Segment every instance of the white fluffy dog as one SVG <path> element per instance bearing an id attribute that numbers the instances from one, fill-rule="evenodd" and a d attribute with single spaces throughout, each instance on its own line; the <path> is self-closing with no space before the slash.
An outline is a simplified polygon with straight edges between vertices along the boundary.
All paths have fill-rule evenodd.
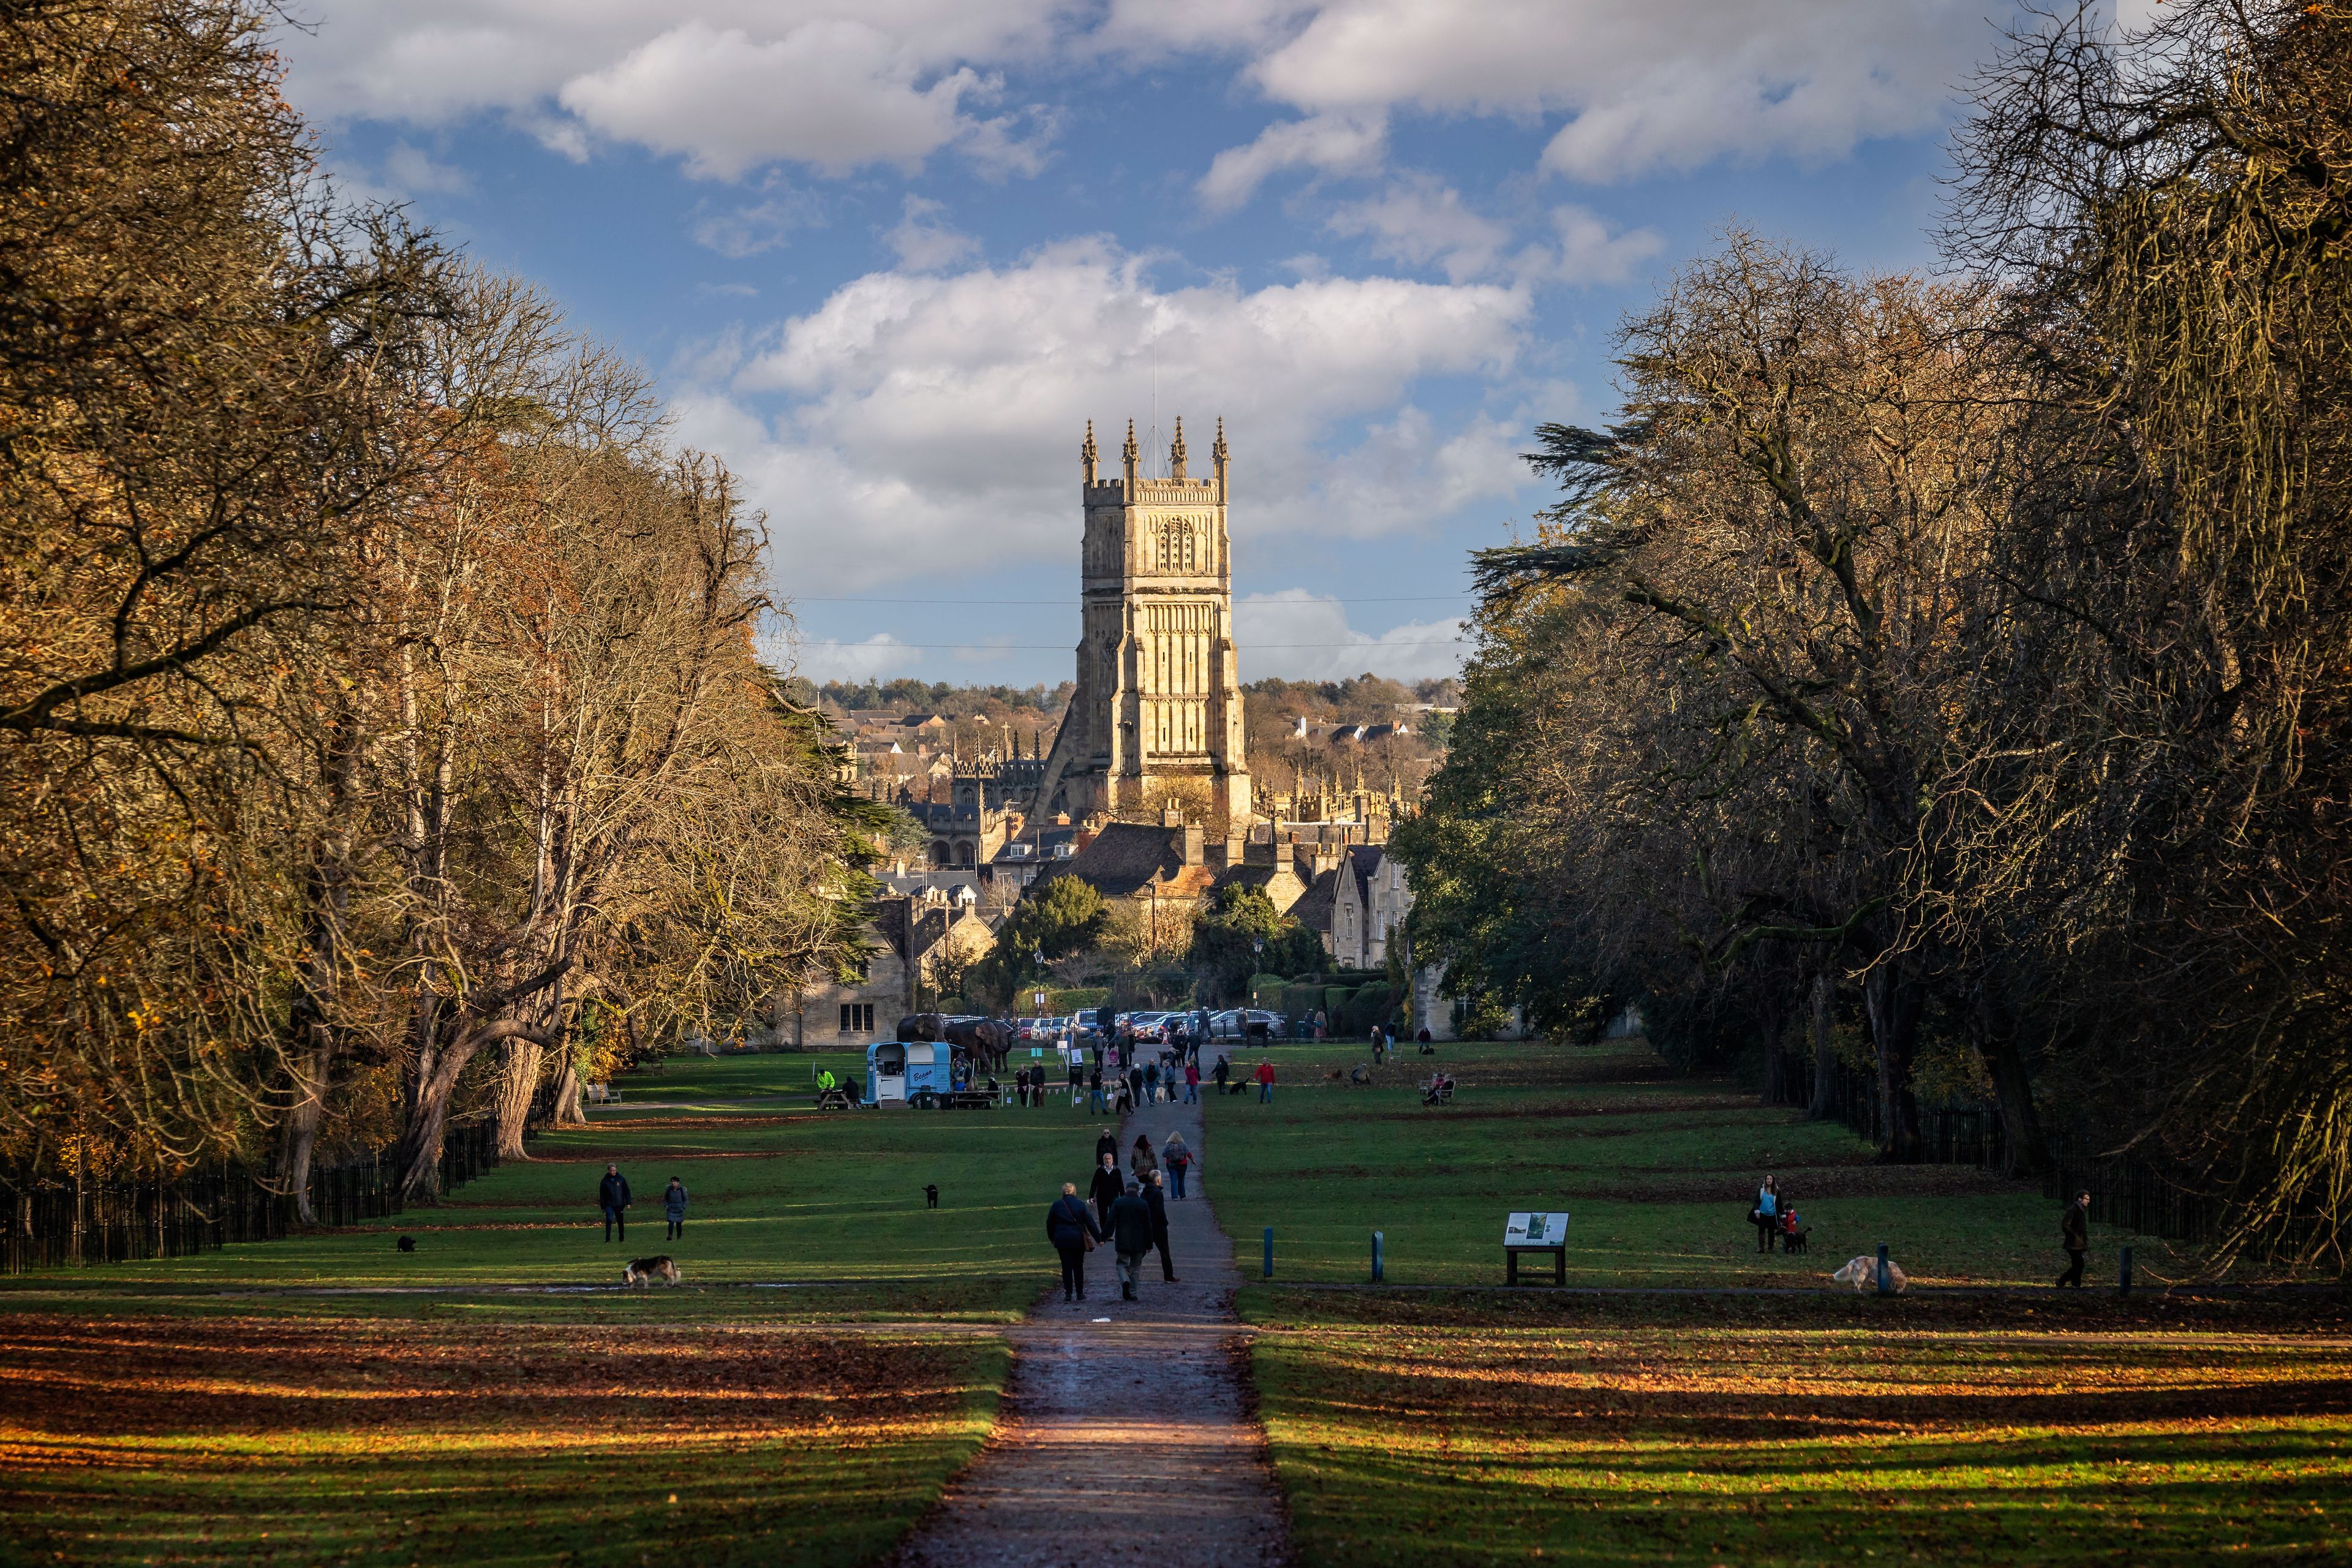
<path id="1" fill-rule="evenodd" d="M 1875 1289 L 1877 1274 L 1877 1259 L 1872 1256 L 1857 1256 L 1830 1276 L 1833 1281 L 1851 1285 L 1857 1292 Z M 1904 1271 L 1890 1259 L 1887 1265 L 1888 1279 L 1892 1289 L 1898 1294 L 1907 1289 L 1907 1280 Z"/>

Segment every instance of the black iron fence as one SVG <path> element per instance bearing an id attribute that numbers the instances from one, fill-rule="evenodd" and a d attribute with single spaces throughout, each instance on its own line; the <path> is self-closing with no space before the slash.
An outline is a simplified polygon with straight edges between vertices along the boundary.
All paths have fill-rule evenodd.
<path id="1" fill-rule="evenodd" d="M 1983 1166 L 2001 1164 L 2004 1150 L 2001 1121 L 1996 1108 L 1989 1105 L 1960 1103 L 1917 1106 L 1921 1163 Z M 1842 1122 L 1867 1142 L 1883 1142 L 1882 1114 L 1875 1075 L 1840 1064 L 1831 1067 L 1824 1108 L 1828 1119 Z M 1768 1065 L 1765 1092 L 1769 1102 L 1811 1107 L 1818 1075 L 1811 1059 L 1784 1052 Z"/>
<path id="2" fill-rule="evenodd" d="M 2043 1194 L 2060 1201 L 2087 1188 L 2092 1194 L 2092 1219 L 2193 1245 L 2217 1235 L 2222 1211 L 2219 1200 L 2192 1193 L 2144 1159 L 2095 1157 L 2082 1141 L 2061 1138 L 2051 1141 L 2051 1162 L 2043 1173 Z M 1996 1106 L 1966 1103 L 1918 1108 L 1922 1163 L 1993 1167 L 2004 1163 L 2003 1126 Z M 1824 1105 L 1827 1115 L 1872 1142 L 1884 1142 L 1875 1075 L 1840 1064 L 1832 1066 Z M 1808 1058 L 1784 1053 L 1768 1066 L 1765 1096 L 1772 1103 L 1811 1107 L 1816 1079 L 1815 1065 Z"/>
<path id="3" fill-rule="evenodd" d="M 0 1214 L 5 1214 L 5 1235 L 0 1235 L 0 1272 L 15 1274 L 43 1268 L 78 1267 L 179 1257 L 230 1244 L 283 1238 L 294 1226 L 298 1205 L 274 1171 L 222 1165 L 163 1181 L 84 1184 L 48 1183 L 19 1187 L 0 1180 Z M 364 1159 L 311 1167 L 309 1188 L 313 1211 L 321 1226 L 344 1226 L 402 1213 L 399 1165 L 386 1152 Z M 441 1163 L 441 1187 L 446 1193 L 498 1165 L 495 1128 L 472 1123 L 447 1130 Z"/>
<path id="4" fill-rule="evenodd" d="M 2103 1159 L 2087 1152 L 2079 1140 L 2054 1140 L 2043 1182 L 2044 1195 L 2061 1203 L 2085 1190 L 2091 1194 L 2090 1216 L 2094 1221 L 2116 1225 L 2146 1234 L 2193 1244 L 2208 1241 L 2219 1233 L 2223 1205 L 2213 1197 L 2191 1193 L 2148 1163 L 2137 1158 Z"/>

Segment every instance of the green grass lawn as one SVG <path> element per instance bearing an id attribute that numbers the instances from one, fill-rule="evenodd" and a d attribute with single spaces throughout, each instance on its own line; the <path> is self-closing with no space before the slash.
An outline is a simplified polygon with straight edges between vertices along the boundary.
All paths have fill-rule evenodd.
<path id="1" fill-rule="evenodd" d="M 1084 1177 L 1099 1121 L 1060 1110 L 815 1112 L 808 1101 L 813 1065 L 847 1068 L 850 1058 L 758 1056 L 677 1061 L 662 1073 L 622 1079 L 619 1105 L 590 1108 L 590 1126 L 551 1131 L 532 1142 L 530 1161 L 507 1163 L 430 1205 L 363 1226 L 169 1259 L 28 1276 L 0 1283 L 0 1306 L 25 1290 L 110 1298 L 172 1292 L 216 1300 L 223 1292 L 295 1288 L 363 1291 L 421 1288 L 614 1285 L 627 1258 L 665 1251 L 677 1258 L 689 1288 L 632 1302 L 607 1296 L 554 1310 L 670 1317 L 727 1310 L 1004 1321 L 1016 1317 L 1055 1276 L 1041 1218 L 1062 1181 Z M 605 1242 L 594 1198 L 606 1162 L 619 1163 L 635 1196 L 626 1242 Z M 675 1174 L 692 1194 L 684 1237 L 666 1241 L 660 1194 Z M 733 1291 L 686 1304 L 707 1286 L 787 1285 L 839 1281 L 822 1292 Z M 373 1303 L 386 1310 L 416 1310 L 416 1302 L 394 1295 Z M 925 1184 L 940 1187 L 940 1209 L 925 1208 Z M 394 1250 L 396 1235 L 416 1238 L 415 1253 Z M 474 1310 L 514 1310 L 505 1299 Z"/>
<path id="2" fill-rule="evenodd" d="M 1252 1291 L 1268 1326 L 1253 1347 L 1254 1372 L 1299 1563 L 1449 1564 L 1534 1560 L 1583 1563 L 1851 1564 L 1863 1562 L 2203 1563 L 2229 1560 L 2346 1562 L 2352 1547 L 2352 1337 L 2176 1331 L 2053 1332 L 2013 1324 L 1980 1331 L 1769 1327 L 1473 1324 L 1393 1297 L 1364 1299 L 1355 1322 L 1323 1322 L 1304 1296 Z"/>
<path id="3" fill-rule="evenodd" d="M 1626 1046 L 1570 1049 L 1529 1045 L 1445 1045 L 1437 1059 L 1459 1082 L 1452 1107 L 1423 1108 L 1418 1089 L 1432 1061 L 1408 1053 L 1378 1070 L 1374 1086 L 1359 1089 L 1331 1077 L 1369 1058 L 1365 1047 L 1333 1043 L 1234 1054 L 1238 1077 L 1270 1057 L 1278 1073 L 1274 1103 L 1261 1106 L 1255 1093 L 1210 1098 L 1204 1172 L 1245 1273 L 1258 1276 L 1263 1227 L 1276 1228 L 1277 1279 L 1366 1281 L 1372 1231 L 1383 1233 L 1386 1279 L 1396 1284 L 1501 1284 L 1503 1229 L 1512 1210 L 1568 1210 L 1571 1284 L 1651 1287 L 1818 1286 L 1846 1259 L 1885 1244 L 1917 1284 L 2046 1284 L 2065 1263 L 2057 1247 L 2058 1207 L 2033 1187 L 1965 1167 L 1889 1167 L 1874 1164 L 1871 1148 L 1838 1124 L 1811 1122 L 1723 1080 L 1674 1079 L 1640 1041 Z M 1772 1173 L 1811 1231 L 1809 1256 L 1759 1255 L 1746 1216 L 1764 1174 Z M 2189 1267 L 2159 1240 L 2095 1227 L 2093 1267 L 2110 1279 L 2121 1242 L 2132 1241 L 2142 1280 Z"/>
<path id="4" fill-rule="evenodd" d="M 850 1059 L 778 1056 L 685 1060 L 620 1081 L 621 1100 L 431 1206 L 364 1226 L 158 1261 L 0 1280 L 0 1559 L 98 1563 L 848 1563 L 873 1560 L 908 1528 L 986 1436 L 1007 1366 L 1001 1325 L 1056 1278 L 1041 1218 L 1060 1184 L 1089 1168 L 1098 1120 L 1054 1110 L 814 1112 L 811 1069 Z M 608 1159 L 630 1176 L 636 1200 L 627 1243 L 604 1241 L 594 1193 Z M 663 1251 L 680 1260 L 684 1288 L 620 1292 L 624 1260 Z M 684 1237 L 665 1240 L 659 1194 L 674 1173 L 692 1194 Z"/>

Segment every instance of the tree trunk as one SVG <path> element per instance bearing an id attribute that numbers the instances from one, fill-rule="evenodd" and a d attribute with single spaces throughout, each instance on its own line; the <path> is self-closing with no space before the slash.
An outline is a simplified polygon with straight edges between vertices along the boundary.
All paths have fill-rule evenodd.
<path id="1" fill-rule="evenodd" d="M 1921 1003 L 1920 988 L 1897 955 L 1883 959 L 1871 972 L 1864 987 L 1876 1058 L 1880 1158 L 1890 1162 L 1916 1163 L 1922 1151 L 1916 1107 L 1910 1084 Z"/>
<path id="2" fill-rule="evenodd" d="M 285 1125 L 284 1170 L 295 1200 L 298 1220 L 305 1226 L 318 1223 L 310 1191 L 310 1181 L 331 1066 L 331 1040 L 325 1027 L 313 1025 L 308 1047 L 297 1057 L 295 1096 Z"/>
<path id="3" fill-rule="evenodd" d="M 1827 1120 L 1831 1117 L 1834 1079 L 1838 1064 L 1833 1047 L 1835 982 L 1831 973 L 1825 970 L 1815 977 L 1811 995 L 1811 1026 L 1814 1079 L 1808 1115 L 1813 1120 Z"/>
<path id="4" fill-rule="evenodd" d="M 422 1062 L 415 1082 L 409 1122 L 398 1155 L 404 1169 L 401 1190 L 407 1202 L 436 1203 L 440 1195 L 440 1169 L 447 1121 L 455 1089 L 467 1065 L 479 1047 L 479 1037 L 470 1033 L 431 1056 L 428 1066 Z"/>
<path id="5" fill-rule="evenodd" d="M 582 1086 L 576 1068 L 567 1060 L 558 1078 L 558 1087 L 552 1119 L 555 1124 L 568 1126 L 587 1125 L 582 1102 Z"/>
<path id="6" fill-rule="evenodd" d="M 506 1041 L 497 1107 L 497 1151 L 500 1161 L 528 1159 L 523 1141 L 545 1051 L 534 1042 L 518 1036 Z"/>
<path id="7" fill-rule="evenodd" d="M 2040 1173 L 2048 1163 L 2047 1149 L 2032 1097 L 2031 1081 L 2014 1018 L 1990 1000 L 1990 987 L 1980 981 L 1973 1043 L 1993 1085 L 2003 1133 L 2002 1173 L 2012 1177 Z"/>

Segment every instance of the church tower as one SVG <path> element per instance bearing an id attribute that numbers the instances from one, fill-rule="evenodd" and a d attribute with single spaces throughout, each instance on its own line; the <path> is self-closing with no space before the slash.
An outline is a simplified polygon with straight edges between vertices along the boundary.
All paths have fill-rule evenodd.
<path id="1" fill-rule="evenodd" d="M 1118 474 L 1104 478 L 1090 421 L 1082 450 L 1081 637 L 1076 651 L 1076 692 L 1041 779 L 1034 815 L 1043 821 L 1060 809 L 1076 820 L 1096 812 L 1131 818 L 1152 816 L 1177 804 L 1203 826 L 1238 830 L 1251 821 L 1252 799 L 1233 627 L 1227 509 L 1228 450 L 1220 419 L 1208 478 L 1192 478 L 1181 418 L 1176 423 L 1168 478 L 1144 478 L 1130 420 Z"/>

